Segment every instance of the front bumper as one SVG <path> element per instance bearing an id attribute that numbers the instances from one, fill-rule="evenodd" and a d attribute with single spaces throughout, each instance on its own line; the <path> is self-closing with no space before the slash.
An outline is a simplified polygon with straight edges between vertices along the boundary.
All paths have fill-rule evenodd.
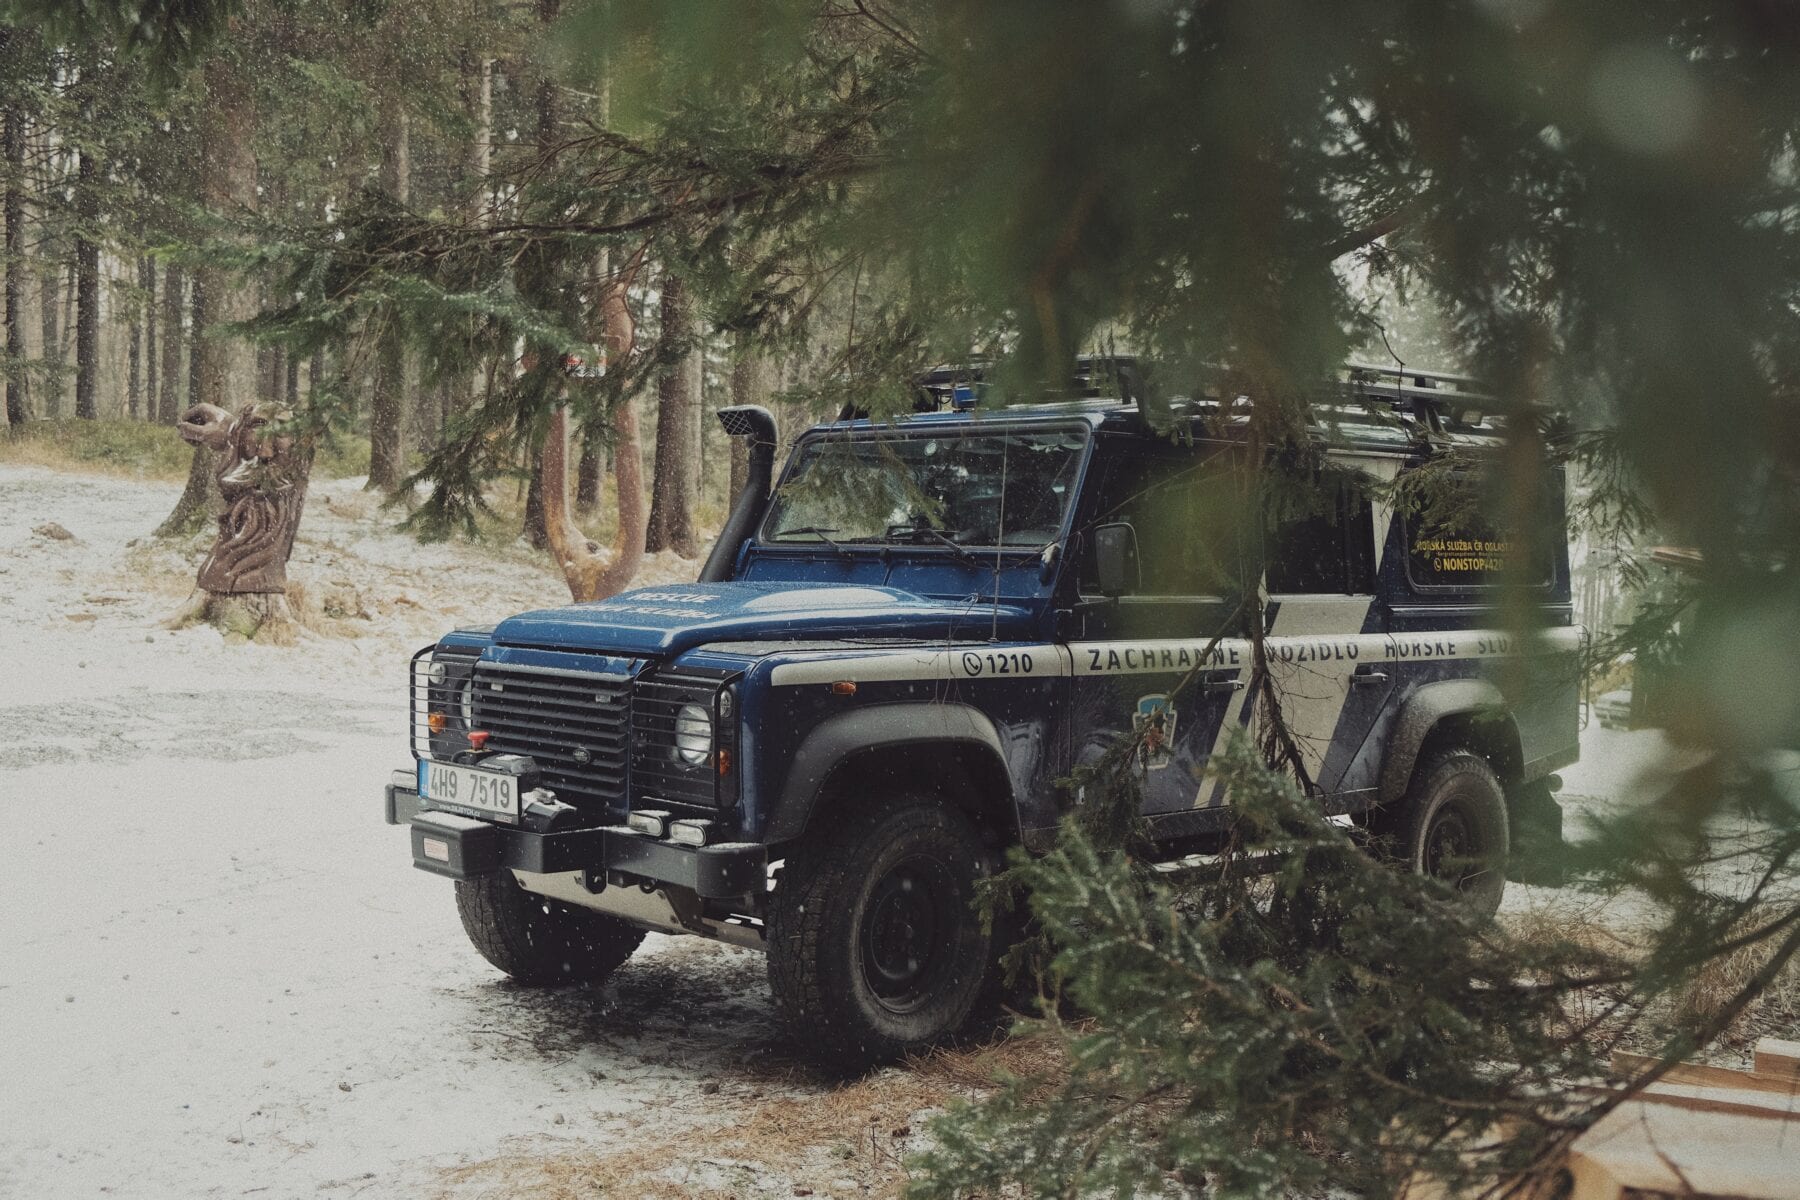
<path id="1" fill-rule="evenodd" d="M 388 824 L 410 824 L 414 866 L 452 879 L 470 879 L 505 869 L 541 874 L 586 871 L 600 879 L 623 874 L 632 882 L 649 881 L 684 888 L 705 899 L 727 899 L 762 891 L 766 883 L 766 850 L 762 845 L 745 843 L 700 847 L 681 845 L 617 827 L 535 832 L 421 808 L 417 791 L 389 783 L 384 796 Z"/>

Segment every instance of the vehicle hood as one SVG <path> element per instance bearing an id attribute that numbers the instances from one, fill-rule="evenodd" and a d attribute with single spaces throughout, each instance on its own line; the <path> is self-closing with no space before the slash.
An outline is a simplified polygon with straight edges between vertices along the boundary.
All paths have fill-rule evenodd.
<path id="1" fill-rule="evenodd" d="M 730 582 L 713 584 L 674 584 L 634 590 L 605 600 L 523 613 L 499 623 L 493 635 L 496 644 L 589 650 L 629 655 L 667 656 L 715 641 L 782 641 L 843 638 L 891 638 L 927 641 L 998 635 L 1006 639 L 1026 636 L 1032 612 L 1018 605 L 948 601 L 881 586 Z"/>

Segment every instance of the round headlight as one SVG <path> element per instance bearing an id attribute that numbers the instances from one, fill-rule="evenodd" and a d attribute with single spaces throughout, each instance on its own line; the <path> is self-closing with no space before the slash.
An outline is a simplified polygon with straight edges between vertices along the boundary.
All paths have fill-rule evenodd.
<path id="1" fill-rule="evenodd" d="M 675 723 L 675 749 L 680 760 L 690 765 L 700 765 L 706 761 L 711 750 L 712 740 L 712 721 L 710 713 L 703 707 L 690 704 L 682 707 L 677 713 Z"/>
<path id="2" fill-rule="evenodd" d="M 436 660 L 429 663 L 428 674 L 431 685 L 442 686 L 446 681 L 448 672 L 446 663 L 441 660 Z"/>

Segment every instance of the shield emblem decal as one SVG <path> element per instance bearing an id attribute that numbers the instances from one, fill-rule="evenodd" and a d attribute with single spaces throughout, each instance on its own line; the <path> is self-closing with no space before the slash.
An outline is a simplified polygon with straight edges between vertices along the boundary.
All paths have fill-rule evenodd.
<path id="1" fill-rule="evenodd" d="M 1133 716 L 1133 730 L 1139 736 L 1138 757 L 1145 770 L 1166 768 L 1173 759 L 1177 714 L 1174 704 L 1166 694 L 1159 693 L 1139 697 Z"/>

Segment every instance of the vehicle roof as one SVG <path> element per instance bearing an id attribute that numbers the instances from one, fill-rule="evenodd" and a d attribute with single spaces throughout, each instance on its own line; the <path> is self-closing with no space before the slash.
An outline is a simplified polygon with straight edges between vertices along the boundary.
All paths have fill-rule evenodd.
<path id="1" fill-rule="evenodd" d="M 861 417 L 824 422 L 813 426 L 809 433 L 902 432 L 965 428 L 1002 423 L 1008 426 L 1081 423 L 1094 433 L 1165 439 L 1168 426 L 1159 430 L 1134 402 L 1116 398 L 1086 398 L 1077 400 L 953 409 L 905 414 L 888 421 Z M 1410 416 L 1354 404 L 1315 406 L 1314 436 L 1329 447 L 1410 457 L 1425 452 L 1432 443 L 1425 430 Z M 1234 405 L 1226 411 L 1218 403 L 1177 400 L 1170 406 L 1177 426 L 1187 422 L 1194 437 L 1209 441 L 1232 440 L 1248 425 L 1248 405 Z M 1498 446 L 1501 430 L 1486 420 L 1479 426 L 1438 430 L 1437 442 L 1473 449 Z"/>
<path id="2" fill-rule="evenodd" d="M 1472 377 L 1420 369 L 1349 363 L 1331 380 L 1321 382 L 1313 408 L 1312 434 L 1329 448 L 1415 457 L 1443 444 L 1470 450 L 1498 445 L 1504 429 L 1503 406 Z M 859 413 L 843 412 L 838 420 L 814 426 L 814 431 L 843 432 L 967 427 L 989 422 L 1026 423 L 1081 422 L 1094 432 L 1149 438 L 1167 437 L 1171 421 L 1151 418 L 1139 406 L 1148 364 L 1122 356 L 1078 356 L 1067 393 L 1035 403 L 982 404 L 989 363 L 937 367 L 919 379 L 919 410 L 887 421 L 874 421 Z M 1198 440 L 1231 441 L 1246 427 L 1254 403 L 1249 397 L 1216 395 L 1172 397 L 1166 414 Z"/>

